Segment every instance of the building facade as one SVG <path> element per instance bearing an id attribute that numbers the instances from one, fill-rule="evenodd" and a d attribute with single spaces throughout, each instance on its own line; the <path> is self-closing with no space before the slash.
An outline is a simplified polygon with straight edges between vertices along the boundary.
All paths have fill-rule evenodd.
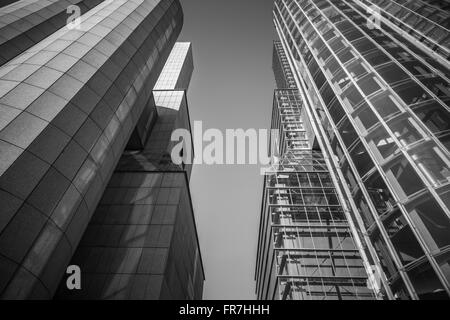
<path id="1" fill-rule="evenodd" d="M 5 64 L 0 67 L 0 203 L 0 296 L 4 299 L 52 299 L 59 285 L 57 298 L 137 299 L 201 298 L 203 272 L 188 185 L 189 175 L 185 169 L 171 166 L 166 153 L 162 154 L 165 134 L 171 127 L 189 125 L 185 90 L 175 94 L 179 100 L 169 99 L 158 109 L 153 89 L 180 32 L 183 22 L 182 8 L 178 0 L 144 0 L 86 1 L 68 1 L 74 4 L 84 3 L 88 11 L 81 5 L 79 25 L 74 28 L 65 25 L 67 17 L 67 2 L 27 0 L 0 9 L 1 28 L 18 29 L 26 38 L 44 29 L 52 34 L 41 39 L 35 38 L 36 44 L 21 48 L 21 54 L 4 57 Z M 82 290 L 68 293 L 63 290 L 66 269 L 73 261 L 80 264 L 82 275 Z M 60 25 L 38 20 L 32 16 L 53 17 L 47 10 L 57 14 Z M 179 108 L 165 116 L 166 103 L 179 103 Z M 154 156 L 155 162 L 142 157 L 149 149 Z M 5 43 L 16 46 L 13 36 Z M 20 30 L 16 25 L 28 25 L 27 29 Z M 16 23 L 18 17 L 30 23 Z M 48 5 L 56 6 L 49 10 Z"/>
<path id="2" fill-rule="evenodd" d="M 291 76 L 292 72 L 285 56 L 281 43 L 277 41 L 274 45 L 274 62 L 273 67 L 277 85 L 280 89 L 275 90 L 273 107 L 271 128 L 279 131 L 279 138 L 277 153 L 281 162 L 265 175 L 260 223 L 256 269 L 256 291 L 258 299 L 305 300 L 357 300 L 375 299 L 375 294 L 367 274 L 370 267 L 363 249 L 360 253 L 361 241 L 352 232 L 352 227 L 347 217 L 348 210 L 342 200 L 326 159 L 315 142 L 315 135 L 308 118 L 303 99 Z M 288 84 L 289 88 L 279 87 Z"/>
<path id="3" fill-rule="evenodd" d="M 380 286 L 379 294 L 388 299 L 448 299 L 450 294 L 450 108 L 449 19 L 448 3 L 444 1 L 372 0 L 276 0 L 274 7 L 274 23 L 289 64 L 292 69 L 321 150 L 330 160 L 340 181 L 343 198 L 352 213 L 353 234 L 358 234 L 369 261 L 378 275 Z"/>

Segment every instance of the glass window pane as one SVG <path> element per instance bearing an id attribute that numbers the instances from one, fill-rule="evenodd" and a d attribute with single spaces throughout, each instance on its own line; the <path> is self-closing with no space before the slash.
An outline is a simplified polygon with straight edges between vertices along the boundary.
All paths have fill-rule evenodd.
<path id="1" fill-rule="evenodd" d="M 386 91 L 386 92 L 381 93 L 370 99 L 370 101 L 374 107 L 381 117 L 386 118 L 387 118 L 395 114 L 400 112 L 400 105 L 390 93 Z"/>
<path id="2" fill-rule="evenodd" d="M 364 102 L 362 106 L 357 109 L 358 110 L 354 112 L 353 116 L 355 120 L 357 126 L 358 126 L 363 130 L 361 131 L 365 131 L 367 130 L 379 122 L 378 119 L 368 104 Z"/>
<path id="3" fill-rule="evenodd" d="M 389 64 L 377 69 L 377 71 L 386 82 L 390 85 L 392 85 L 410 78 L 400 67 L 393 63 L 389 63 Z"/>
<path id="4" fill-rule="evenodd" d="M 412 109 L 416 115 L 417 115 L 428 128 L 428 129 L 434 133 L 436 133 L 447 130 L 450 130 L 450 112 L 437 102 L 435 101 L 431 101 Z"/>
<path id="5" fill-rule="evenodd" d="M 387 124 L 389 128 L 400 142 L 404 146 L 411 144 L 423 138 L 423 134 L 419 133 L 417 125 L 411 118 L 407 118 L 402 115 L 388 122 Z"/>
<path id="6" fill-rule="evenodd" d="M 448 300 L 448 296 L 442 284 L 428 261 L 427 262 L 407 272 L 412 283 L 418 295 L 420 300 L 436 300 L 441 299 Z"/>
<path id="7" fill-rule="evenodd" d="M 356 144 L 356 145 L 350 153 L 350 157 L 351 157 L 361 177 L 363 177 L 368 171 L 374 167 L 374 165 L 367 151 L 361 142 L 360 142 Z"/>
<path id="8" fill-rule="evenodd" d="M 391 193 L 382 178 L 379 172 L 375 171 L 364 183 L 365 186 L 369 194 L 373 204 L 375 207 L 379 215 L 381 215 L 390 210 L 395 205 L 395 201 Z"/>
<path id="9" fill-rule="evenodd" d="M 411 228 L 407 222 L 405 218 L 399 209 L 396 209 L 383 223 L 387 232 L 396 251 L 403 265 L 405 265 L 418 259 L 424 255 L 424 252 L 419 243 L 417 239 L 413 233 Z"/>
<path id="10" fill-rule="evenodd" d="M 385 166 L 383 168 L 389 181 L 395 188 L 401 200 L 405 200 L 411 195 L 416 192 L 421 190 L 425 187 L 423 183 L 415 171 L 409 163 L 407 159 L 402 156 L 400 156 L 392 162 Z"/>
<path id="11" fill-rule="evenodd" d="M 364 100 L 363 96 L 362 96 L 353 84 L 342 93 L 342 99 L 344 103 L 348 108 L 351 112 L 352 111 L 354 110 L 356 106 Z"/>
<path id="12" fill-rule="evenodd" d="M 369 72 L 364 63 L 359 59 L 357 59 L 349 64 L 347 67 L 347 69 L 350 75 L 355 79 L 361 78 L 363 76 Z"/>
<path id="13" fill-rule="evenodd" d="M 347 118 L 341 125 L 339 129 L 338 129 L 345 144 L 348 148 L 358 137 L 356 131 Z"/>
<path id="14" fill-rule="evenodd" d="M 422 171 L 433 184 L 445 183 L 450 180 L 450 162 L 440 149 L 433 143 L 435 142 L 431 142 L 424 145 L 423 144 L 415 148 L 409 152 L 413 159 Z"/>
<path id="15" fill-rule="evenodd" d="M 435 250 L 450 245 L 450 232 L 447 231 L 450 229 L 450 218 L 438 204 L 431 194 L 427 193 L 418 200 L 407 205 L 407 209 L 416 226 L 425 240 L 431 250 Z"/>
<path id="16" fill-rule="evenodd" d="M 389 134 L 383 126 L 379 126 L 367 136 L 366 140 L 368 143 L 370 148 L 374 153 L 379 160 L 381 162 L 393 155 L 399 149 L 393 138 Z"/>
<path id="17" fill-rule="evenodd" d="M 368 75 L 364 77 L 357 82 L 358 85 L 366 96 L 368 96 L 377 91 L 381 89 L 381 87 L 378 81 L 374 76 L 373 74 L 368 74 Z"/>
<path id="18" fill-rule="evenodd" d="M 430 100 L 431 96 L 423 90 L 421 86 L 420 86 L 415 82 L 411 80 L 404 84 L 394 87 L 394 90 L 407 105 L 418 103 L 423 101 Z"/>

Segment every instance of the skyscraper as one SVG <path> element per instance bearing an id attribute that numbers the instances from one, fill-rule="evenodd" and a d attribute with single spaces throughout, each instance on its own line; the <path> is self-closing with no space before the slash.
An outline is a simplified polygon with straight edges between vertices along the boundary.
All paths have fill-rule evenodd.
<path id="1" fill-rule="evenodd" d="M 256 276 L 257 285 L 256 290 L 258 299 L 309 300 L 375 299 L 374 292 L 369 285 L 366 269 L 371 267 L 361 256 L 359 239 L 355 238 L 347 218 L 348 210 L 342 201 L 327 160 L 314 143 L 314 134 L 306 112 L 303 99 L 292 77 L 292 72 L 286 59 L 280 42 L 274 42 L 274 72 L 279 89 L 275 90 L 273 107 L 271 128 L 279 131 L 280 140 L 277 151 L 280 161 L 277 168 L 265 175 L 258 245 Z M 290 85 L 283 89 L 282 85 Z"/>
<path id="2" fill-rule="evenodd" d="M 53 297 L 59 284 L 58 298 L 139 299 L 201 298 L 202 286 L 204 278 L 189 190 L 189 173 L 187 168 L 170 165 L 170 131 L 177 127 L 189 128 L 188 112 L 185 92 L 192 72 L 192 58 L 187 52 L 183 58 L 177 87 L 161 86 L 156 93 L 153 89 L 180 32 L 183 22 L 182 10 L 178 0 L 121 0 L 96 2 L 84 0 L 93 8 L 81 15 L 78 27 L 65 26 L 67 14 L 57 16 L 60 25 L 31 18 L 35 15 L 51 17 L 50 12 L 66 12 L 62 1 L 19 1 L 0 10 L 0 18 L 5 28 L 17 29 L 16 17 L 23 17 L 32 33 L 51 29 L 51 34 L 13 56 L 4 57 L 7 62 L 0 69 L 0 203 L 0 297 L 7 299 L 48 299 Z M 67 266 L 77 262 L 82 272 L 82 290 L 68 292 L 64 276 Z M 23 30 L 23 37 L 32 37 Z M 50 3 L 56 7 L 48 9 Z"/>
<path id="3" fill-rule="evenodd" d="M 289 65 L 292 70 L 318 145 L 322 153 L 329 159 L 339 181 L 342 202 L 348 205 L 354 234 L 362 240 L 360 252 L 367 252 L 367 258 L 379 279 L 380 289 L 379 294 L 389 299 L 448 299 L 450 294 L 450 160 L 449 146 L 450 112 L 449 18 L 448 3 L 438 1 L 374 0 L 276 0 L 274 7 L 274 23 Z"/>

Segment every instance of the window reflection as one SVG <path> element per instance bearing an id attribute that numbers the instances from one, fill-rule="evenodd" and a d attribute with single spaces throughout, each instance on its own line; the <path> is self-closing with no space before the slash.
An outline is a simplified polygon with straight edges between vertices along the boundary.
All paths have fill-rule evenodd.
<path id="1" fill-rule="evenodd" d="M 347 69 L 349 73 L 355 80 L 360 78 L 369 72 L 368 71 L 368 70 L 364 63 L 359 59 L 357 59 L 349 64 L 347 67 Z"/>
<path id="2" fill-rule="evenodd" d="M 416 123 L 410 118 L 405 115 L 402 115 L 392 120 L 387 123 L 388 127 L 403 146 L 406 146 L 415 142 L 423 138 L 423 133 L 419 133 L 419 129 Z"/>
<path id="3" fill-rule="evenodd" d="M 433 77 L 435 78 L 427 79 L 422 79 L 421 82 L 434 94 L 448 105 L 450 105 L 450 83 L 440 77 Z"/>
<path id="4" fill-rule="evenodd" d="M 334 100 L 330 105 L 329 111 L 330 115 L 333 120 L 335 124 L 338 124 L 345 115 L 345 112 L 339 101 L 336 99 L 334 99 Z"/>
<path id="5" fill-rule="evenodd" d="M 377 71 L 381 76 L 389 85 L 393 85 L 397 83 L 405 80 L 410 78 L 403 70 L 394 63 L 390 63 L 388 64 L 383 66 L 379 68 L 377 68 Z"/>
<path id="6" fill-rule="evenodd" d="M 436 133 L 447 130 L 450 130 L 450 112 L 437 102 L 435 101 L 431 101 L 417 107 L 413 109 L 414 112 L 422 121 L 428 128 L 428 129 L 434 133 Z"/>
<path id="7" fill-rule="evenodd" d="M 339 131 L 344 142 L 344 143 L 347 147 L 348 148 L 358 137 L 356 131 L 347 118 L 340 126 Z"/>
<path id="8" fill-rule="evenodd" d="M 362 106 L 357 109 L 354 113 L 353 116 L 357 125 L 358 126 L 363 130 L 361 131 L 366 131 L 373 126 L 378 123 L 378 119 L 368 104 L 364 102 Z"/>
<path id="9" fill-rule="evenodd" d="M 403 265 L 405 265 L 418 259 L 424 255 L 423 249 L 421 247 L 412 231 L 412 230 L 405 218 L 399 209 L 396 209 L 383 223 L 387 232 L 396 251 Z"/>
<path id="10" fill-rule="evenodd" d="M 394 90 L 407 105 L 418 103 L 423 101 L 430 100 L 431 96 L 427 93 L 426 93 L 424 89 L 415 82 L 411 80 L 406 83 L 393 88 Z"/>
<path id="11" fill-rule="evenodd" d="M 423 183 L 415 171 L 404 156 L 399 156 L 399 157 L 384 167 L 385 172 L 388 179 L 391 184 L 397 191 L 396 193 L 398 194 L 401 200 L 405 200 L 412 194 L 421 190 L 425 187 Z"/>
<path id="12" fill-rule="evenodd" d="M 445 278 L 450 282 L 450 252 L 447 252 L 436 256 L 436 260 Z"/>
<path id="13" fill-rule="evenodd" d="M 358 85 L 366 96 L 368 96 L 377 91 L 381 89 L 381 87 L 378 81 L 373 74 L 368 74 L 368 75 L 361 79 L 357 82 Z"/>
<path id="14" fill-rule="evenodd" d="M 387 118 L 395 114 L 400 112 L 400 105 L 394 97 L 387 91 L 386 91 L 376 95 L 376 96 L 370 99 L 371 102 L 375 109 L 379 114 L 382 118 Z"/>
<path id="15" fill-rule="evenodd" d="M 358 210 L 366 228 L 368 228 L 372 226 L 375 222 L 366 200 L 363 196 L 361 191 L 358 191 L 354 198 L 356 206 L 357 206 Z"/>
<path id="16" fill-rule="evenodd" d="M 440 149 L 432 142 L 428 142 L 417 147 L 410 151 L 409 152 L 415 162 L 422 171 L 433 184 L 445 183 L 450 180 L 450 162 Z"/>
<path id="17" fill-rule="evenodd" d="M 411 217 L 414 221 L 421 234 L 431 250 L 435 250 L 450 245 L 450 234 L 448 231 L 450 228 L 450 218 L 433 198 L 431 194 L 427 193 L 418 200 L 407 205 L 407 209 Z"/>
<path id="18" fill-rule="evenodd" d="M 428 261 L 415 268 L 407 272 L 410 279 L 417 294 L 421 300 L 438 300 L 440 299 L 447 300 L 448 296 L 442 284 Z"/>
<path id="19" fill-rule="evenodd" d="M 398 272 L 394 262 L 388 248 L 386 243 L 385 243 L 384 239 L 380 238 L 378 233 L 377 237 L 374 241 L 374 247 L 378 254 L 382 268 L 388 279 L 393 277 Z"/>
<path id="20" fill-rule="evenodd" d="M 342 97 L 343 101 L 350 111 L 354 110 L 356 106 L 364 100 L 363 96 L 362 96 L 353 84 L 342 93 Z"/>
<path id="21" fill-rule="evenodd" d="M 382 162 L 394 154 L 398 148 L 398 147 L 393 138 L 389 134 L 383 126 L 379 126 L 368 135 L 366 139 L 368 143 L 370 148 L 374 153 L 377 158 Z"/>
<path id="22" fill-rule="evenodd" d="M 355 146 L 350 152 L 350 156 L 352 159 L 361 177 L 363 177 L 368 171 L 374 167 L 374 165 L 367 151 L 361 142 L 358 142 Z"/>
<path id="23" fill-rule="evenodd" d="M 395 201 L 392 195 L 381 177 L 379 172 L 375 171 L 364 183 L 365 186 L 369 194 L 373 204 L 375 207 L 379 215 L 381 215 L 392 209 L 395 203 Z"/>

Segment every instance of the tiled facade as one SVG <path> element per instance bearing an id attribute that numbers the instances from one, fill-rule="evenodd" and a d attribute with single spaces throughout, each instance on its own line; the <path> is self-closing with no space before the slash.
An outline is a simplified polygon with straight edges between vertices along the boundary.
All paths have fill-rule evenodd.
<path id="1" fill-rule="evenodd" d="M 450 156 L 449 148 L 450 131 L 450 66 L 448 61 L 449 21 L 450 15 L 444 3 L 435 1 L 321 0 L 276 0 L 274 10 L 274 23 L 298 84 L 306 101 L 305 105 L 317 130 L 317 137 L 324 153 L 329 153 L 341 179 L 346 199 L 355 214 L 355 225 L 376 267 L 380 270 L 381 294 L 388 299 L 448 299 L 450 292 Z M 380 15 L 374 15 L 374 9 L 379 8 Z"/>
<path id="2" fill-rule="evenodd" d="M 21 48 L 25 51 L 0 67 L 0 201 L 2 205 L 0 219 L 0 297 L 7 299 L 37 298 L 42 299 L 52 298 L 90 220 L 94 226 L 97 220 L 91 218 L 99 202 L 103 194 L 131 136 L 142 115 L 150 115 L 155 108 L 152 90 L 181 29 L 184 17 L 178 0 L 115 0 L 103 1 L 81 16 L 80 29 L 61 28 L 29 48 Z M 132 245 L 126 234 L 133 235 L 140 225 L 133 220 L 124 235 L 125 248 L 116 252 L 126 270 L 134 264 Z M 175 202 L 179 203 L 179 211 L 192 213 L 192 207 L 186 206 L 188 194 L 185 187 L 176 186 L 181 189 Z M 89 226 L 81 244 L 94 246 L 105 239 L 92 240 L 88 235 L 93 226 Z M 143 274 L 150 283 L 157 282 L 153 276 L 159 274 L 152 267 Z M 147 219 L 140 230 L 161 225 L 160 220 Z M 29 10 L 38 10 L 46 5 L 29 5 L 32 1 L 23 0 L 21 4 Z M 124 277 L 111 279 L 111 288 L 121 288 Z M 86 288 L 100 288 L 89 274 Z M 39 26 L 30 30 L 46 28 L 46 23 L 33 19 Z M 150 293 L 140 297 L 149 298 L 158 297 L 149 286 Z M 65 10 L 61 4 L 55 4 L 54 13 Z M 162 173 L 154 180 L 170 181 Z M 153 255 L 142 249 L 143 260 Z M 186 218 L 184 214 L 177 213 L 176 222 Z M 10 6 L 0 10 L 7 15 Z M 12 18 L 1 20 L 13 24 Z M 175 290 L 172 296 L 181 297 Z M 178 183 L 182 185 L 183 179 L 177 178 Z M 111 221 L 106 218 L 105 228 Z M 143 292 L 141 287 L 136 294 Z"/>
<path id="3" fill-rule="evenodd" d="M 148 139 L 141 150 L 126 150 L 123 154 L 70 264 L 78 265 L 86 273 L 87 281 L 85 289 L 80 291 L 68 291 L 64 279 L 61 283 L 56 298 L 61 299 L 202 299 L 204 275 L 189 188 L 191 165 L 179 166 L 172 163 L 170 154 L 174 144 L 171 140 L 172 131 L 179 128 L 190 130 L 188 107 L 185 90 L 176 89 L 176 83 L 181 83 L 186 89 L 190 83 L 179 79 L 190 79 L 194 65 L 185 63 L 192 60 L 192 50 L 185 50 L 191 54 L 178 55 L 180 43 L 176 43 L 162 71 L 154 88 L 152 101 L 154 105 L 149 105 L 153 120 Z M 191 45 L 181 44 L 190 49 Z"/>
<path id="4" fill-rule="evenodd" d="M 10 5 L 1 9 L 0 14 L 0 66 L 4 64 L 58 30 L 66 25 L 68 20 L 72 21 L 67 14 L 67 9 L 69 5 L 77 6 L 81 15 L 85 13 L 105 0 L 50 0 L 46 1 L 36 0 L 26 0 L 13 3 Z"/>

